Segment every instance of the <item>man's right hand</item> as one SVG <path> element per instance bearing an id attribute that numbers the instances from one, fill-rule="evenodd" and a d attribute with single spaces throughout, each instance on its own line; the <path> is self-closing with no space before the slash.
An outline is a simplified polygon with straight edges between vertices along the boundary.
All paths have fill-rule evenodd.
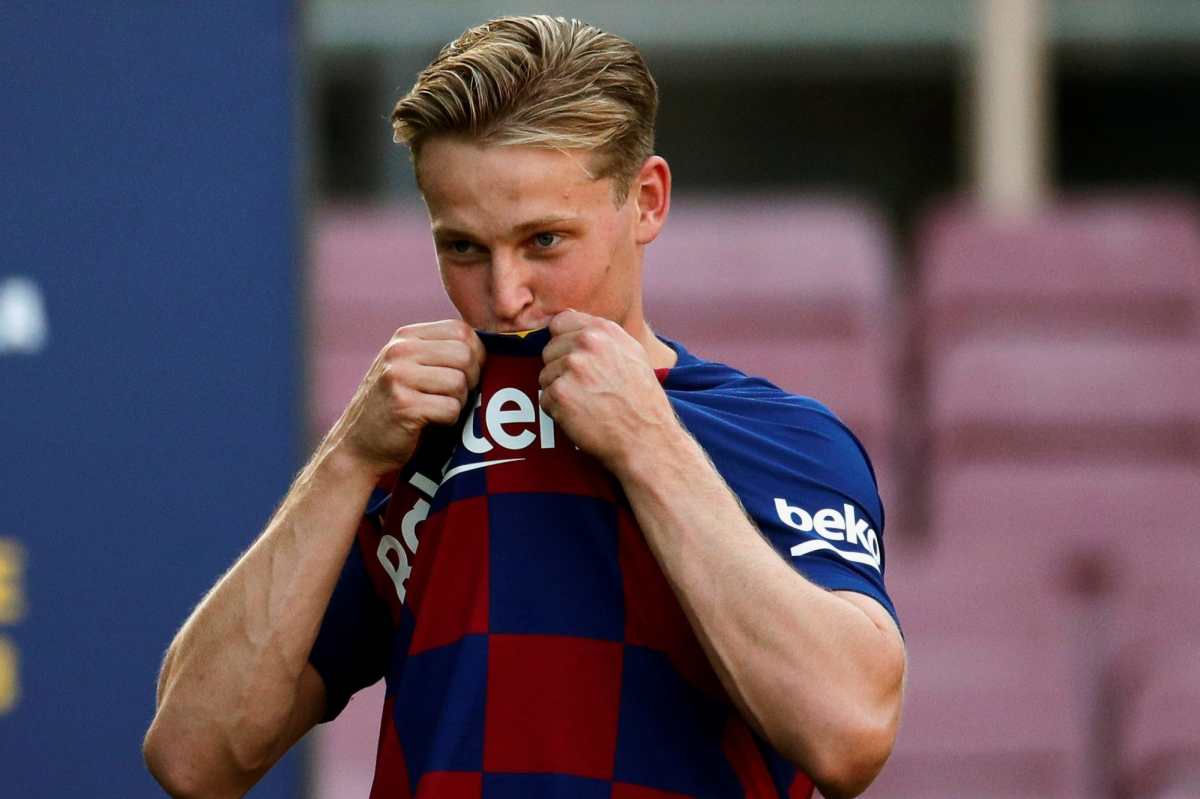
<path id="1" fill-rule="evenodd" d="M 353 455 L 381 474 L 391 471 L 407 462 L 416 448 L 421 431 L 428 424 L 454 425 L 462 412 L 470 392 L 477 384 L 486 352 L 477 334 L 467 323 L 459 320 L 444 320 L 401 327 L 379 353 L 335 427 L 332 436 Z"/>

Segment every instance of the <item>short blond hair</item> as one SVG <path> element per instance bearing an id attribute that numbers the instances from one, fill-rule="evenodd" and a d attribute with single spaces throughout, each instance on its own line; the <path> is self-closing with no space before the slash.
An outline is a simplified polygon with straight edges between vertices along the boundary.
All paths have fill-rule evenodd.
<path id="1" fill-rule="evenodd" d="M 658 89 L 638 49 L 628 41 L 577 20 L 539 15 L 498 18 L 469 29 L 445 47 L 421 73 L 413 87 L 396 105 L 391 117 L 395 142 L 407 145 L 417 166 L 422 144 L 436 135 L 463 135 L 487 145 L 527 145 L 563 150 L 586 150 L 593 154 L 591 174 L 596 178 L 613 177 L 615 202 L 623 203 L 635 175 L 653 151 Z"/>

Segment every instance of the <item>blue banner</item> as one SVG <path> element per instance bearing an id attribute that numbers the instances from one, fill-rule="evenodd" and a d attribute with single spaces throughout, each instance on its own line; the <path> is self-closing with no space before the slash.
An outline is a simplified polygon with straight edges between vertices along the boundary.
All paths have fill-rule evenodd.
<path id="1" fill-rule="evenodd" d="M 155 678 L 166 646 L 195 603 L 260 531 L 300 462 L 297 162 L 295 118 L 297 11 L 287 2 L 161 3 L 163 2 L 8 3 L 0 15 L 0 176 L 0 626 L 0 797 L 146 797 L 163 795 L 144 768 L 139 747 L 154 711 Z M 252 795 L 280 798 L 299 794 L 299 767 L 291 755 Z"/>

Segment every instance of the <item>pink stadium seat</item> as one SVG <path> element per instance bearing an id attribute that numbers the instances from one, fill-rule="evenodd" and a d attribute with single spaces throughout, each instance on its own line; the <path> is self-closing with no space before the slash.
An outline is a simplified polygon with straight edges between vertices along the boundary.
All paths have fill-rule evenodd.
<path id="1" fill-rule="evenodd" d="M 1171 403 L 1196 392 L 1194 356 L 1187 364 L 1186 351 L 1200 349 L 1200 206 L 1189 197 L 1170 194 L 1092 195 L 1060 202 L 1029 218 L 1000 218 L 963 199 L 944 205 L 928 217 L 917 234 L 917 282 L 911 310 L 910 349 L 902 386 L 906 408 L 930 408 L 927 416 L 915 412 L 904 422 L 904 454 L 914 476 L 944 466 L 948 457 L 1129 457 L 1142 459 L 1196 457 L 1196 431 L 1190 421 L 1168 422 Z M 928 528 L 927 482 L 916 477 L 908 488 L 912 532 L 918 536 Z M 1156 386 L 1157 374 L 1173 360 L 1183 362 L 1181 372 Z M 1155 350 L 1141 366 L 1139 343 Z M 1106 418 L 1115 423 L 1098 436 L 1094 427 Z M 1179 355 L 1160 355 L 1174 344 Z M 1024 350 L 1004 342 L 1025 340 Z"/>
<path id="2" fill-rule="evenodd" d="M 1200 461 L 1200 347 L 1193 343 L 1090 339 L 1065 343 L 1028 339 L 994 338 L 963 342 L 945 355 L 930 374 L 929 407 L 934 473 L 950 463 L 978 459 L 1045 457 L 1071 461 L 1111 458 L 1147 461 L 1165 459 Z"/>
<path id="3" fill-rule="evenodd" d="M 1070 638 L 1071 625 L 1081 617 L 1077 609 L 1064 603 L 1050 583 L 1021 579 L 1017 547 L 995 569 L 955 546 L 918 547 L 912 540 L 899 539 L 889 552 L 888 586 L 901 615 L 910 662 L 901 727 L 892 757 L 866 796 L 893 799 L 949 799 L 956 797 L 1081 797 L 1086 795 L 1088 738 L 1087 715 L 1088 692 L 1072 689 L 1079 677 L 1079 655 Z M 1005 525 L 999 518 L 988 529 L 994 533 Z"/>
<path id="4" fill-rule="evenodd" d="M 893 552 L 889 564 L 892 590 L 905 613 L 905 623 L 941 632 L 972 633 L 984 629 L 1031 634 L 1055 634 L 1054 607 L 1037 607 L 1039 591 L 1061 596 L 1109 593 L 1131 603 L 1163 586 L 1170 586 L 1181 603 L 1200 603 L 1200 582 L 1195 576 L 1196 525 L 1200 515 L 1200 464 L 1040 463 L 992 462 L 964 465 L 941 476 L 934 488 L 933 535 L 928 547 L 919 553 Z M 1191 624 L 1179 614 L 1165 614 L 1156 625 Z"/>
<path id="5" fill-rule="evenodd" d="M 1046 646 L 1043 640 L 993 635 L 932 637 L 913 635 L 908 638 L 910 669 L 903 717 L 895 751 L 866 797 L 929 799 L 960 797 L 1082 797 L 1085 780 L 1084 717 L 1077 692 L 1066 689 L 1074 675 L 1070 652 L 1062 647 Z"/>
<path id="6" fill-rule="evenodd" d="M 677 197 L 669 221 L 657 240 L 647 248 L 645 278 L 647 314 L 653 321 L 719 340 L 722 334 L 776 338 L 864 338 L 887 333 L 878 316 L 888 305 L 891 261 L 886 231 L 880 219 L 863 207 L 849 203 L 786 198 L 709 199 Z M 721 316 L 728 302 L 756 302 L 759 312 L 749 317 L 741 314 Z"/>
<path id="7" fill-rule="evenodd" d="M 1167 641 L 1151 652 L 1130 652 L 1118 686 L 1118 701 L 1121 708 L 1122 780 L 1123 796 L 1164 799 L 1200 796 L 1200 633 L 1188 639 Z"/>
<path id="8" fill-rule="evenodd" d="M 1195 528 L 1200 512 L 1200 466 L 1195 464 L 1033 463 L 999 461 L 967 464 L 946 472 L 935 486 L 933 534 L 923 549 L 906 542 L 889 550 L 888 587 L 901 612 L 910 656 L 910 677 L 904 720 L 897 749 L 877 788 L 879 796 L 994 795 L 1014 796 L 1091 795 L 1115 778 L 1116 753 L 1096 746 L 1114 735 L 1113 705 L 1107 689 L 1116 655 L 1140 667 L 1126 671 L 1125 685 L 1139 685 L 1146 664 L 1157 665 L 1162 641 L 1200 640 L 1193 610 L 1200 605 L 1200 582 L 1195 579 Z M 1130 757 L 1137 764 L 1152 761 L 1142 750 L 1175 755 L 1195 727 L 1183 710 L 1157 718 L 1170 729 L 1143 723 Z M 1200 718 L 1200 707 L 1178 685 L 1162 689 Z M 1197 678 L 1196 660 L 1183 687 Z M 1043 780 L 1041 789 L 1022 781 Z"/>
<path id="9" fill-rule="evenodd" d="M 1200 625 L 1197 621 L 1197 609 L 1200 605 L 1200 582 L 1195 575 L 1195 500 L 1185 548 L 1172 541 L 1162 547 L 1158 542 L 1161 525 L 1151 521 L 1142 540 L 1145 555 L 1140 561 L 1139 589 L 1120 591 L 1110 619 L 1110 638 L 1118 654 L 1109 665 L 1107 704 L 1113 708 L 1117 724 L 1115 738 L 1119 755 L 1121 797 L 1146 797 L 1164 799 L 1200 796 Z"/>
<path id="10" fill-rule="evenodd" d="M 1200 209 L 1189 199 L 1174 196 L 1098 197 L 1063 203 L 1025 220 L 999 220 L 962 201 L 935 212 L 918 234 L 919 287 L 918 298 L 925 350 L 931 352 L 967 339 L 1017 331 L 1052 337 L 1067 337 L 1094 332 L 1141 338 L 1185 338 L 1200 335 Z"/>

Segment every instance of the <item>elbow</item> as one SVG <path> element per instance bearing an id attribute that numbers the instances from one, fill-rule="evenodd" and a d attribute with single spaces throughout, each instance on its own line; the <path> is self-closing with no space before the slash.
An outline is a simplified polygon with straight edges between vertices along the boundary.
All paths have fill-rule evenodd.
<path id="1" fill-rule="evenodd" d="M 809 735 L 802 746 L 800 734 L 789 736 L 790 746 L 780 752 L 798 764 L 808 775 L 826 799 L 848 799 L 862 794 L 880 773 L 892 752 L 898 731 L 903 694 L 904 663 L 900 661 L 895 678 L 884 681 L 887 686 L 873 701 L 860 701 L 856 706 L 849 696 L 841 707 L 853 709 L 826 727 L 826 732 L 815 739 Z M 797 720 L 794 729 L 803 729 L 803 720 Z"/>
<path id="2" fill-rule="evenodd" d="M 810 777 L 826 799 L 847 799 L 863 794 L 882 770 L 893 750 L 900 722 L 907 670 L 907 658 L 902 648 L 897 647 L 877 662 L 879 670 L 871 683 L 877 690 L 864 695 L 855 690 L 856 695 L 844 697 L 843 707 L 852 710 L 830 727 L 830 734 L 822 737 L 815 751 L 810 752 Z"/>
<path id="3" fill-rule="evenodd" d="M 200 776 L 191 766 L 186 752 L 179 751 L 180 748 L 172 743 L 170 736 L 164 733 L 158 717 L 156 717 L 143 741 L 142 750 L 144 761 L 149 772 L 168 795 L 177 799 L 187 799 L 204 796 L 206 788 L 201 782 Z"/>
<path id="4" fill-rule="evenodd" d="M 194 731 L 178 724 L 179 713 L 172 713 L 172 706 L 165 701 L 171 682 L 170 676 L 175 657 L 175 648 L 173 644 L 165 656 L 156 687 L 156 712 L 142 743 L 142 754 L 146 768 L 167 794 L 178 799 L 216 795 L 204 781 L 204 773 L 198 766 L 199 757 L 194 742 Z"/>
<path id="5" fill-rule="evenodd" d="M 879 774 L 891 753 L 895 738 L 895 725 L 863 724 L 843 731 L 834 737 L 818 752 L 814 752 L 810 758 L 809 775 L 825 799 L 850 799 L 863 793 Z"/>
<path id="6" fill-rule="evenodd" d="M 168 795 L 177 799 L 241 797 L 253 783 L 254 779 L 243 779 L 245 772 L 240 769 L 229 769 L 228 759 L 207 755 L 205 747 L 198 745 L 185 729 L 173 728 L 160 709 L 143 740 L 142 753 L 147 769 Z"/>

